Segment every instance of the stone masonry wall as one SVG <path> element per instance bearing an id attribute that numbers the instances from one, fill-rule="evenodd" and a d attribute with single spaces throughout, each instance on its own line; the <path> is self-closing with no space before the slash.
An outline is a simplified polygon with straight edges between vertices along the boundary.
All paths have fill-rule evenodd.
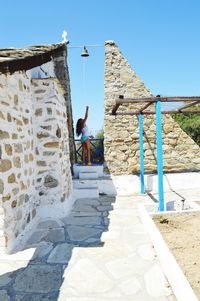
<path id="1" fill-rule="evenodd" d="M 34 153 L 34 148 L 35 144 L 34 137 L 34 127 L 33 116 L 34 106 L 31 94 L 31 82 L 26 73 L 17 73 L 11 76 L 4 75 L 0 75 L 0 138 L 1 144 L 0 175 L 2 202 L 5 215 L 4 219 L 5 235 L 7 245 L 14 241 L 36 215 L 37 213 L 36 207 L 35 182 L 35 173 L 36 175 L 35 165 L 36 159 Z"/>
<path id="2" fill-rule="evenodd" d="M 124 174 L 139 173 L 139 126 L 137 116 L 110 116 L 115 99 L 122 95 L 125 97 L 145 97 L 152 95 L 151 91 L 147 88 L 141 80 L 135 73 L 116 45 L 112 40 L 105 43 L 105 108 L 104 131 L 105 138 L 104 142 L 105 150 L 105 158 L 109 171 L 114 174 Z M 163 127 L 163 150 L 164 172 L 175 172 L 200 170 L 200 148 L 179 126 L 169 115 L 162 115 Z M 150 116 L 144 116 L 144 154 L 145 172 L 155 172 L 157 167 L 156 158 L 156 136 L 155 115 Z M 137 108 L 138 105 L 122 105 L 117 111 L 125 111 Z M 153 109 L 153 106 L 149 108 Z"/>
<path id="3" fill-rule="evenodd" d="M 41 207 L 48 205 L 49 208 L 58 203 L 66 202 L 70 196 L 72 188 L 71 183 L 71 177 L 69 153 L 69 144 L 65 101 L 64 92 L 57 79 L 53 78 L 47 79 L 37 79 L 31 80 L 30 72 L 16 72 L 12 75 L 6 75 L 0 74 L 0 200 L 4 210 L 4 219 L 6 243 L 8 250 L 12 250 L 15 242 L 23 231 L 34 222 L 34 220 L 38 215 Z"/>
<path id="4" fill-rule="evenodd" d="M 66 201 L 71 192 L 71 184 L 72 186 L 69 156 L 69 138 L 68 133 L 65 100 L 63 96 L 64 92 L 58 80 L 50 78 L 52 79 L 35 79 L 32 81 L 33 85 L 34 105 L 36 140 L 35 146 L 36 164 L 37 167 L 36 172 L 36 185 L 37 199 L 41 205 L 51 205 L 51 203 Z"/>

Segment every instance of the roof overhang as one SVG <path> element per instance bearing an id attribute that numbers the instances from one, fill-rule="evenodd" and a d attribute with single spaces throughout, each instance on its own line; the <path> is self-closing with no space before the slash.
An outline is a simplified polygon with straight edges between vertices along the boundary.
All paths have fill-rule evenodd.
<path id="1" fill-rule="evenodd" d="M 52 60 L 52 57 L 56 55 L 64 50 L 66 51 L 66 44 L 68 43 L 59 43 L 61 44 L 49 45 L 41 45 L 31 46 L 27 48 L 21 49 L 9 48 L 11 49 L 0 49 L 0 73 L 11 73 L 11 74 L 17 71 L 20 71 L 25 70 L 23 71 L 29 70 L 35 67 L 39 66 Z"/>

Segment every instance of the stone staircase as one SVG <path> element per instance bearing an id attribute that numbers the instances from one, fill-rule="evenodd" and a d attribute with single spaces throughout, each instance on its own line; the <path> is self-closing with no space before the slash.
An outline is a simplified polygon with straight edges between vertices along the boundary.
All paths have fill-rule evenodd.
<path id="1" fill-rule="evenodd" d="M 73 169 L 74 171 L 74 175 L 73 188 L 74 194 L 77 199 L 86 198 L 98 198 L 99 196 L 99 192 L 98 181 L 97 183 L 98 178 L 103 177 L 103 166 L 86 166 L 74 165 Z M 88 182 L 89 179 L 89 184 Z"/>

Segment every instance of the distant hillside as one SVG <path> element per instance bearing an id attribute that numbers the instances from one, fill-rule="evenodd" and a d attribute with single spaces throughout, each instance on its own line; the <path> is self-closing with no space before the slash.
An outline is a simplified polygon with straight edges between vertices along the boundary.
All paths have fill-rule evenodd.
<path id="1" fill-rule="evenodd" d="M 198 114 L 175 114 L 172 116 L 175 120 L 186 133 L 200 146 L 200 113 L 196 113 Z M 200 109 L 200 106 L 196 106 L 192 108 L 192 109 L 196 110 L 197 108 Z"/>

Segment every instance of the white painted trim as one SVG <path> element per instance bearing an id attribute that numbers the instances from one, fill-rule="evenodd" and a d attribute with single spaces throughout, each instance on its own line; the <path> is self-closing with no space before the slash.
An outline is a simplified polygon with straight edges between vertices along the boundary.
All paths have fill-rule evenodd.
<path id="1" fill-rule="evenodd" d="M 45 206 L 40 206 L 38 209 L 38 214 L 41 220 L 43 220 L 48 218 L 59 219 L 68 216 L 71 211 L 73 205 L 76 199 L 72 193 L 71 196 L 63 202 L 60 202 L 53 205 L 49 206 L 49 204 Z"/>
<path id="2" fill-rule="evenodd" d="M 29 238 L 32 234 L 36 228 L 36 225 L 39 223 L 40 219 L 39 215 L 35 215 L 37 216 L 32 220 L 30 222 L 26 227 L 13 242 L 10 243 L 5 250 L 6 254 L 12 254 L 20 251 L 24 249 L 24 245 L 25 243 Z"/>
<path id="3" fill-rule="evenodd" d="M 198 301 L 198 300 L 188 281 L 176 261 L 173 255 L 170 251 L 167 245 L 163 239 L 162 236 L 151 218 L 143 205 L 139 205 L 139 209 L 141 218 L 143 223 L 147 230 L 151 238 L 152 242 L 154 246 L 164 272 L 167 278 L 178 301 Z"/>
<path id="4" fill-rule="evenodd" d="M 43 206 L 38 207 L 37 213 L 36 217 L 32 220 L 30 222 L 26 227 L 22 233 L 14 240 L 14 242 L 9 245 L 4 251 L 8 254 L 12 254 L 18 252 L 22 250 L 26 247 L 26 243 L 31 236 L 35 231 L 39 222 L 44 221 L 47 219 L 51 219 L 58 220 L 58 224 L 60 219 L 69 215 L 71 211 L 73 205 L 76 199 L 72 192 L 71 196 L 62 203 L 57 203 L 50 206 L 49 205 Z"/>

